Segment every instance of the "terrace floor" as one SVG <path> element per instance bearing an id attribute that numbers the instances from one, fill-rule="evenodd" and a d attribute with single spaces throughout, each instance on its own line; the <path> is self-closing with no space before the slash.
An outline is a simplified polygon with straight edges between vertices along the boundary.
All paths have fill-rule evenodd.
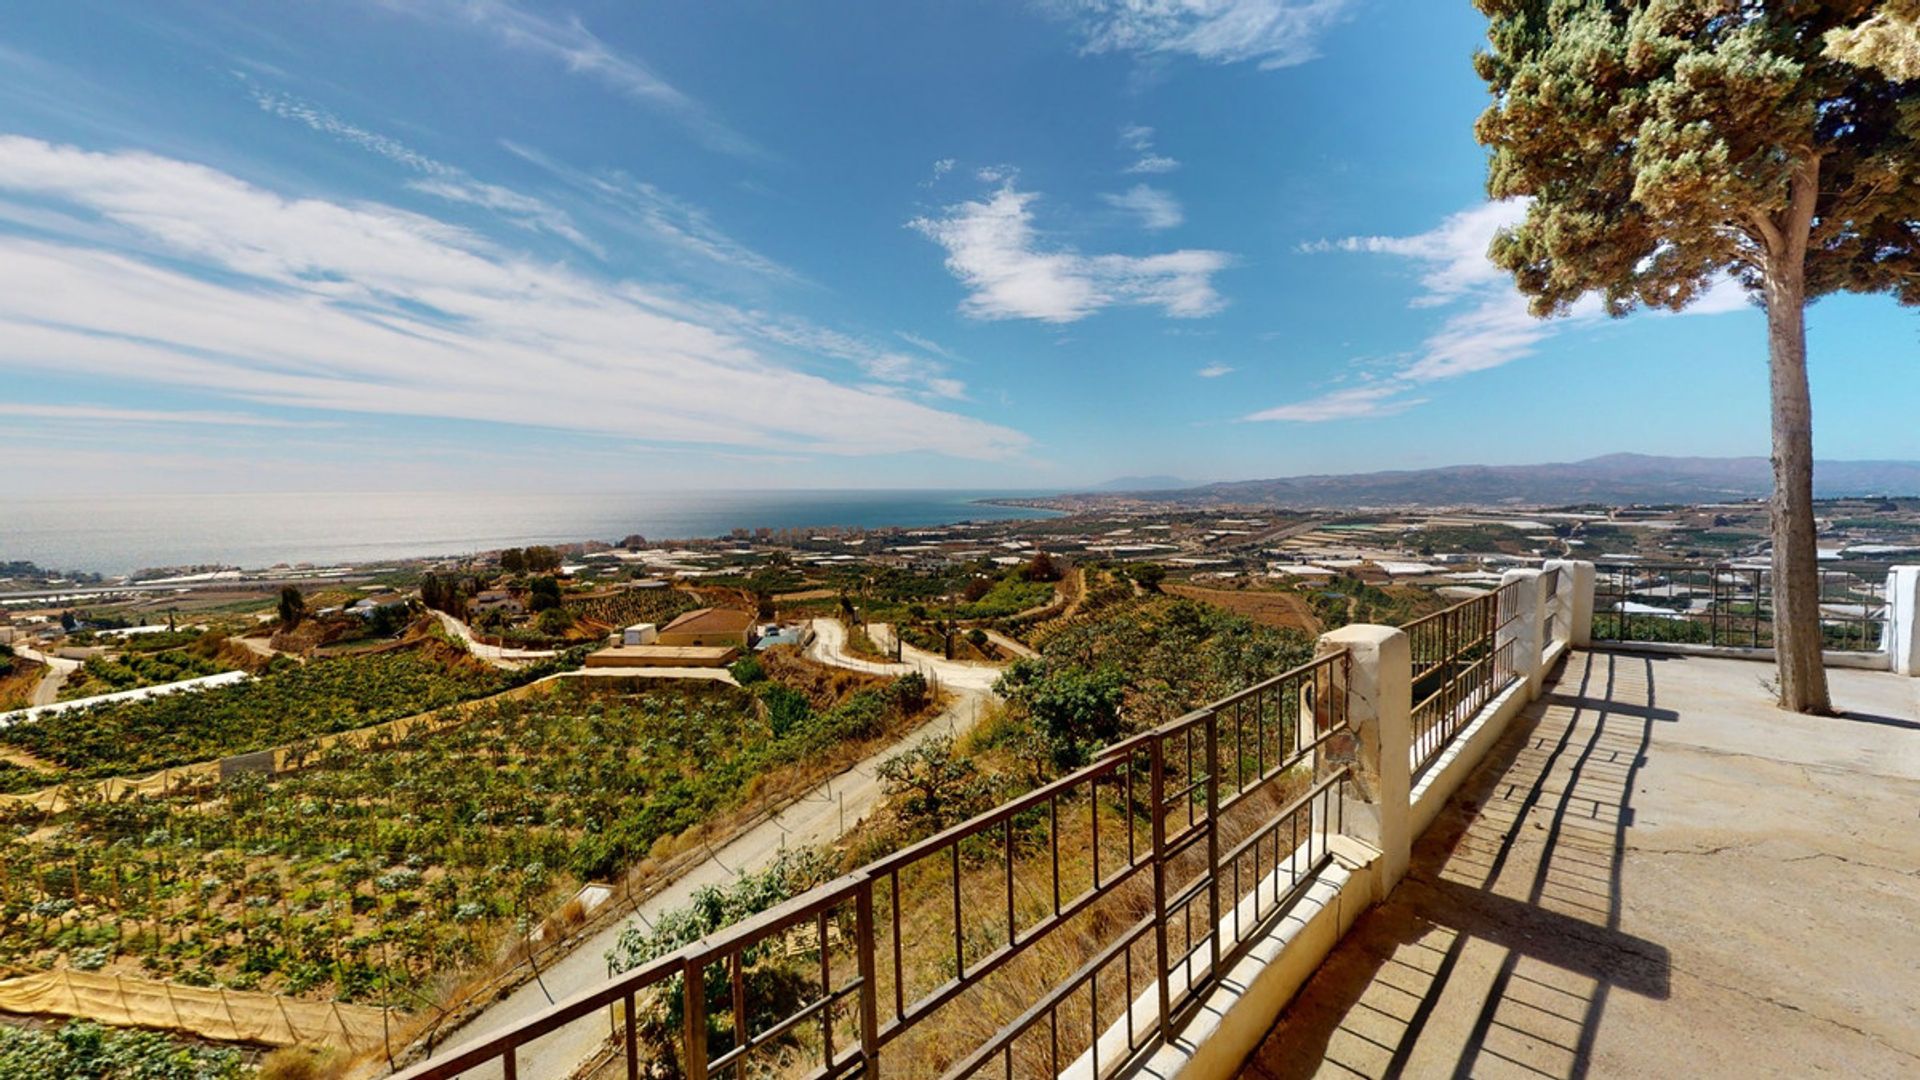
<path id="1" fill-rule="evenodd" d="M 1276 1024 L 1242 1072 L 1243 1080 L 1323 1076 L 1495 1077 L 1920 1076 L 1920 680 L 1849 669 L 1829 672 L 1839 718 L 1786 715 L 1771 706 L 1771 665 L 1749 661 L 1575 652 L 1415 847 L 1411 872 L 1387 902 L 1364 915 Z"/>

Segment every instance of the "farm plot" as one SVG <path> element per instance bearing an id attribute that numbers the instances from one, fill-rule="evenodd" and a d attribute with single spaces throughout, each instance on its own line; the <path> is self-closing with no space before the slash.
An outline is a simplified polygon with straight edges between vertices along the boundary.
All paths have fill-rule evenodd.
<path id="1" fill-rule="evenodd" d="M 624 693 L 567 684 L 528 698 L 486 703 L 463 725 L 364 748 L 330 747 L 295 775 L 240 778 L 209 792 L 76 805 L 50 817 L 27 809 L 0 818 L 12 834 L 0 859 L 0 966 L 37 969 L 60 965 L 329 1000 L 416 1007 L 489 958 L 587 880 L 607 876 L 646 854 L 656 842 L 747 800 L 758 778 L 784 765 L 881 733 L 899 708 L 879 691 L 859 691 L 829 710 L 762 711 L 749 693 L 728 687 L 689 684 Z"/>
<path id="2" fill-rule="evenodd" d="M 94 778 L 157 770 L 365 726 L 492 694 L 546 673 L 544 668 L 505 673 L 480 664 L 444 644 L 430 639 L 415 648 L 397 652 L 281 666 L 252 681 L 187 693 L 73 709 L 0 730 L 0 742 L 64 771 L 59 779 Z"/>

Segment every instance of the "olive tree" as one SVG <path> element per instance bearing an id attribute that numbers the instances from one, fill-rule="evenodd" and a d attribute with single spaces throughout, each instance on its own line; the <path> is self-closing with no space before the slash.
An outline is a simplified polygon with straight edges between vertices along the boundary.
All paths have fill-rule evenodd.
<path id="1" fill-rule="evenodd" d="M 1812 493 L 1813 462 L 1804 316 L 1808 302 L 1834 292 L 1890 293 L 1902 304 L 1920 304 L 1920 93 L 1896 75 L 1905 53 L 1889 48 L 1873 0 L 1475 0 L 1489 20 L 1489 48 L 1474 58 L 1495 99 L 1477 123 L 1477 136 L 1491 149 L 1488 187 L 1492 197 L 1530 199 L 1524 221 L 1496 237 L 1490 256 L 1512 274 L 1538 316 L 1562 313 L 1582 297 L 1597 295 L 1613 316 L 1644 306 L 1678 311 L 1731 275 L 1767 313 L 1772 417 L 1774 627 L 1781 705 L 1804 713 L 1830 710 L 1822 649 Z M 1910 5 L 1889 3 L 1896 17 Z"/>

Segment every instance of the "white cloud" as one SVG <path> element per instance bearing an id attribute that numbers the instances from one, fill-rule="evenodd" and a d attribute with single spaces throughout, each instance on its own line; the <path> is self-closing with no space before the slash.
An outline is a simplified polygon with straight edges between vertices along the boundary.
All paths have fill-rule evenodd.
<path id="1" fill-rule="evenodd" d="M 1130 174 L 1160 174 L 1176 170 L 1180 164 L 1176 159 L 1154 152 L 1154 128 L 1140 125 L 1126 125 L 1120 129 L 1120 144 L 1127 149 L 1141 155 L 1134 163 L 1122 170 Z"/>
<path id="2" fill-rule="evenodd" d="M 94 153 L 24 137 L 0 136 L 0 191 L 71 207 L 123 232 L 124 245 L 109 251 L 92 232 L 47 239 L 0 235 L 0 367 L 190 388 L 231 400 L 362 413 L 460 418 L 610 434 L 658 442 L 700 443 L 793 453 L 923 452 L 989 460 L 1018 454 L 1029 441 L 1018 432 L 893 395 L 850 386 L 775 362 L 726 309 L 702 307 L 629 281 L 595 278 L 500 251 L 470 232 L 387 206 L 285 198 L 208 167 L 142 153 Z M 127 249 L 153 250 L 156 259 L 135 258 Z"/>
<path id="3" fill-rule="evenodd" d="M 1300 245 L 1305 253 L 1350 252 L 1391 255 L 1409 261 L 1418 268 L 1423 291 L 1409 302 L 1412 308 L 1450 308 L 1450 312 L 1411 358 L 1373 384 L 1259 412 L 1246 419 L 1312 421 L 1393 415 L 1425 400 L 1408 397 L 1419 385 L 1500 367 L 1531 355 L 1540 344 L 1568 327 L 1590 325 L 1605 317 L 1602 304 L 1593 297 L 1580 300 L 1563 316 L 1551 320 L 1534 317 L 1508 272 L 1493 264 L 1487 253 L 1498 230 L 1520 223 L 1528 209 L 1524 199 L 1483 203 L 1449 216 L 1433 230 L 1410 236 L 1357 236 Z M 1736 281 L 1717 282 L 1687 313 L 1713 314 L 1746 308 L 1745 296 Z"/>
<path id="4" fill-rule="evenodd" d="M 1038 196 L 1004 186 L 983 201 L 970 201 L 947 207 L 939 216 L 915 218 L 909 225 L 947 250 L 946 266 L 970 291 L 960 309 L 970 316 L 987 319 L 1028 318 L 1059 323 L 1074 322 L 1106 307 L 1123 304 L 1157 307 L 1174 317 L 1199 317 L 1216 313 L 1225 303 L 1212 286 L 1212 276 L 1230 264 L 1231 257 L 1218 251 L 1182 250 L 1153 256 L 1086 255 L 1067 249 L 1045 250 L 1034 228 L 1031 205 Z"/>
<path id="5" fill-rule="evenodd" d="M 1236 369 L 1232 367 L 1221 363 L 1214 363 L 1198 369 L 1196 373 L 1199 377 L 1209 379 L 1218 378 L 1231 373 Z"/>
<path id="6" fill-rule="evenodd" d="M 564 211 L 540 199 L 494 184 L 478 181 L 459 168 L 437 160 L 387 136 L 361 128 L 317 106 L 290 95 L 273 92 L 254 83 L 244 73 L 236 72 L 257 105 L 263 110 L 355 146 L 426 176 L 407 186 L 426 195 L 490 210 L 517 227 L 554 234 L 601 258 L 605 251 L 583 235 Z"/>
<path id="7" fill-rule="evenodd" d="M 254 414 L 201 410 L 163 410 L 65 404 L 22 404 L 0 403 L 0 415 L 28 419 L 93 423 L 128 424 L 184 424 L 198 426 L 264 427 L 269 428 L 310 428 L 339 426 L 327 421 L 296 421 Z"/>
<path id="8" fill-rule="evenodd" d="M 1086 52 L 1178 53 L 1221 64 L 1254 60 L 1263 70 L 1292 66 L 1315 58 L 1320 36 L 1352 7 L 1352 0 L 1053 0 L 1048 6 L 1065 13 L 1081 28 Z"/>
<path id="9" fill-rule="evenodd" d="M 507 0 L 386 0 L 390 7 L 419 17 L 471 25 L 491 34 L 501 45 L 559 62 L 568 72 L 587 76 L 612 91 L 671 115 L 686 127 L 708 148 L 739 156 L 760 156 L 758 147 L 714 117 L 699 103 L 667 82 L 640 61 L 609 46 L 589 30 L 578 17 L 571 16 L 562 21 L 525 11 Z"/>
<path id="10" fill-rule="evenodd" d="M 1391 416 L 1422 403 L 1424 399 L 1400 396 L 1405 388 L 1396 384 L 1353 388 L 1332 392 L 1309 400 L 1283 405 L 1252 414 L 1243 419 L 1250 421 L 1322 422 L 1334 420 Z"/>
<path id="11" fill-rule="evenodd" d="M 611 213 L 600 219 L 607 225 L 643 239 L 667 242 L 682 252 L 702 260 L 768 277 L 798 280 L 796 272 L 737 241 L 716 225 L 705 210 L 653 185 L 616 170 L 590 172 L 559 162 L 536 150 L 509 140 L 500 144 L 511 153 L 586 196 Z"/>
<path id="12" fill-rule="evenodd" d="M 1152 231 L 1176 227 L 1184 222 L 1184 212 L 1180 203 L 1171 193 L 1140 183 L 1122 194 L 1104 194 L 1100 197 L 1110 205 L 1137 216 L 1142 227 Z"/>
<path id="13" fill-rule="evenodd" d="M 932 174 L 935 179 L 945 176 L 957 165 L 955 159 L 949 157 L 936 160 L 932 167 Z"/>
<path id="14" fill-rule="evenodd" d="M 1122 171 L 1131 174 L 1160 174 L 1173 171 L 1179 168 L 1180 162 L 1173 158 L 1155 153 L 1148 153 Z"/>

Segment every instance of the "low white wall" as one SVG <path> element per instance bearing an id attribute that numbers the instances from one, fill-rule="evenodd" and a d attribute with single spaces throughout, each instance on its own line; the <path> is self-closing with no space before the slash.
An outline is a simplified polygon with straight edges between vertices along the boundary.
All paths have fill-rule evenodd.
<path id="1" fill-rule="evenodd" d="M 1288 912 L 1248 946 L 1204 998 L 1197 1011 L 1170 1043 L 1163 1043 L 1122 1072 L 1129 1077 L 1198 1080 L 1233 1076 L 1266 1036 L 1279 1013 L 1320 966 L 1361 914 L 1380 899 L 1383 862 L 1377 849 L 1350 837 L 1334 836 L 1329 846 L 1334 860 L 1317 874 Z M 1104 1064 L 1127 1057 L 1128 1017 L 1122 1017 L 1103 1031 L 1098 1043 L 1098 1061 Z M 1151 981 L 1131 1006 L 1131 1023 L 1135 1032 L 1152 1032 L 1158 1017 L 1158 986 Z M 1252 893 L 1219 922 L 1224 941 L 1230 940 L 1237 916 L 1240 926 L 1252 925 Z M 1093 1080 L 1096 1055 L 1088 1050 L 1059 1074 L 1067 1080 Z M 1285 863 L 1259 884 L 1269 897 L 1286 867 Z M 1184 974 L 1178 967 L 1169 978 L 1175 995 L 1184 989 Z M 1195 977 L 1208 974 L 1204 955 L 1194 960 Z M 1305 859 L 1304 846 L 1292 859 Z"/>
<path id="2" fill-rule="evenodd" d="M 1447 802 L 1504 734 L 1511 722 L 1532 701 L 1526 680 L 1516 680 L 1491 701 L 1451 739 L 1432 763 L 1415 777 L 1411 794 L 1410 827 L 1415 838 L 1421 835 L 1432 825 Z M 1548 672 L 1563 660 L 1569 649 L 1564 642 L 1554 642 L 1545 650 L 1542 667 Z"/>
<path id="3" fill-rule="evenodd" d="M 1755 648 L 1683 643 L 1595 640 L 1591 647 L 1597 650 L 1661 655 L 1714 657 L 1769 662 L 1775 659 L 1775 651 L 1770 647 Z M 1827 667 L 1887 671 L 1891 668 L 1889 654 L 1885 652 L 1842 652 L 1831 651 L 1823 653 L 1823 662 Z"/>

